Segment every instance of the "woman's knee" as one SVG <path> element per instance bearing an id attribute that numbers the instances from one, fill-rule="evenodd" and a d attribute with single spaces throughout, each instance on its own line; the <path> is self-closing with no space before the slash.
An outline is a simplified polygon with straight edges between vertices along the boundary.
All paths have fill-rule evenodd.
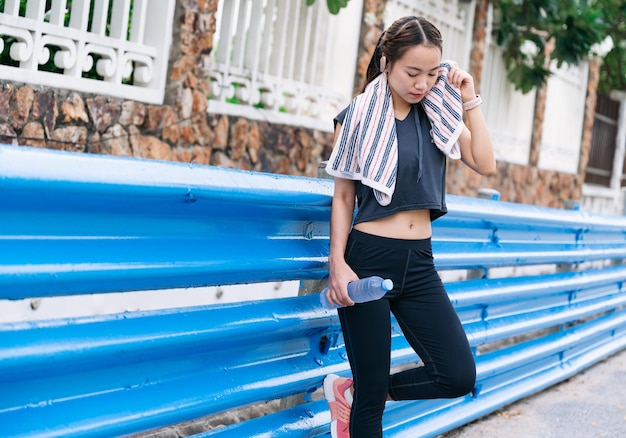
<path id="1" fill-rule="evenodd" d="M 476 371 L 475 366 L 469 366 L 457 371 L 447 378 L 446 386 L 450 397 L 454 398 L 463 396 L 471 392 L 474 388 L 476 381 Z"/>

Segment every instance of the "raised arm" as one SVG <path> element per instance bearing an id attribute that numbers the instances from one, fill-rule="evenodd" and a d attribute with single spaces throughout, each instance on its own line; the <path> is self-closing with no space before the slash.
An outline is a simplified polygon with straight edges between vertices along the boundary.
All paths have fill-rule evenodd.
<path id="1" fill-rule="evenodd" d="M 496 169 L 496 164 L 490 134 L 486 122 L 482 113 L 480 104 L 472 108 L 465 111 L 465 119 L 466 128 L 462 133 L 459 139 L 462 161 L 471 168 L 482 175 L 489 175 L 494 173 Z M 460 88 L 463 102 L 469 102 L 473 100 L 477 97 L 473 77 L 468 73 L 454 65 L 450 71 L 448 78 L 449 82 Z"/>

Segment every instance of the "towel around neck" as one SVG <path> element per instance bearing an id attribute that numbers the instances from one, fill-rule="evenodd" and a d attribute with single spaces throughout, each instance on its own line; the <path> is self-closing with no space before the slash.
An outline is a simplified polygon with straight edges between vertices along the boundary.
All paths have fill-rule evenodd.
<path id="1" fill-rule="evenodd" d="M 374 190 L 375 197 L 381 206 L 389 205 L 396 185 L 398 152 L 394 110 L 391 91 L 388 85 L 386 73 L 382 73 L 365 87 L 365 91 L 353 99 L 348 109 L 327 165 L 326 170 L 330 175 L 348 179 L 359 180 Z M 431 123 L 433 140 L 439 151 L 456 160 L 461 157 L 458 139 L 465 126 L 462 120 L 462 103 L 460 90 L 447 82 L 447 76 L 451 66 L 451 61 L 443 61 L 440 66 L 436 83 L 422 100 L 425 111 Z"/>

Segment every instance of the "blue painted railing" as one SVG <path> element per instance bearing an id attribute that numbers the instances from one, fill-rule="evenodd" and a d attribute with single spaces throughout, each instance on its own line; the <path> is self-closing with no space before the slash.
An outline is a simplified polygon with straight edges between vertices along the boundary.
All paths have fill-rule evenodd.
<path id="1" fill-rule="evenodd" d="M 58 436 L 115 436 L 145 431 L 257 403 L 306 393 L 305 402 L 268 415 L 195 435 L 199 437 L 314 437 L 328 433 L 329 412 L 318 390 L 326 373 L 349 374 L 336 312 L 320 308 L 317 295 L 254 300 L 254 282 L 322 279 L 327 273 L 328 231 L 332 181 L 272 175 L 200 166 L 0 146 L 0 300 L 169 288 L 251 283 L 249 302 L 38 321 L 0 324 L 0 435 L 9 437 Z M 560 381 L 626 347 L 626 294 L 621 286 L 626 278 L 626 218 L 449 196 L 449 213 L 435 222 L 433 243 L 438 269 L 485 269 L 485 278 L 447 282 L 447 288 L 476 352 L 478 379 L 474 393 L 460 399 L 389 403 L 384 419 L 385 437 L 429 437 L 447 431 Z M 498 266 L 572 265 L 545 275 L 523 275 L 495 278 Z M 419 362 L 394 324 L 392 362 L 394 367 Z"/>

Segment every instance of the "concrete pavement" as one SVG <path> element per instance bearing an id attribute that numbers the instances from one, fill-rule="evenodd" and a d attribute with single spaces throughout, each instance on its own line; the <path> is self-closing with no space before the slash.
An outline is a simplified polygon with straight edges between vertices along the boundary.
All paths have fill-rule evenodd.
<path id="1" fill-rule="evenodd" d="M 566 381 L 506 407 L 488 416 L 450 432 L 443 434 L 440 438 L 591 438 L 599 437 L 616 438 L 626 438 L 626 349 L 598 363 Z"/>

